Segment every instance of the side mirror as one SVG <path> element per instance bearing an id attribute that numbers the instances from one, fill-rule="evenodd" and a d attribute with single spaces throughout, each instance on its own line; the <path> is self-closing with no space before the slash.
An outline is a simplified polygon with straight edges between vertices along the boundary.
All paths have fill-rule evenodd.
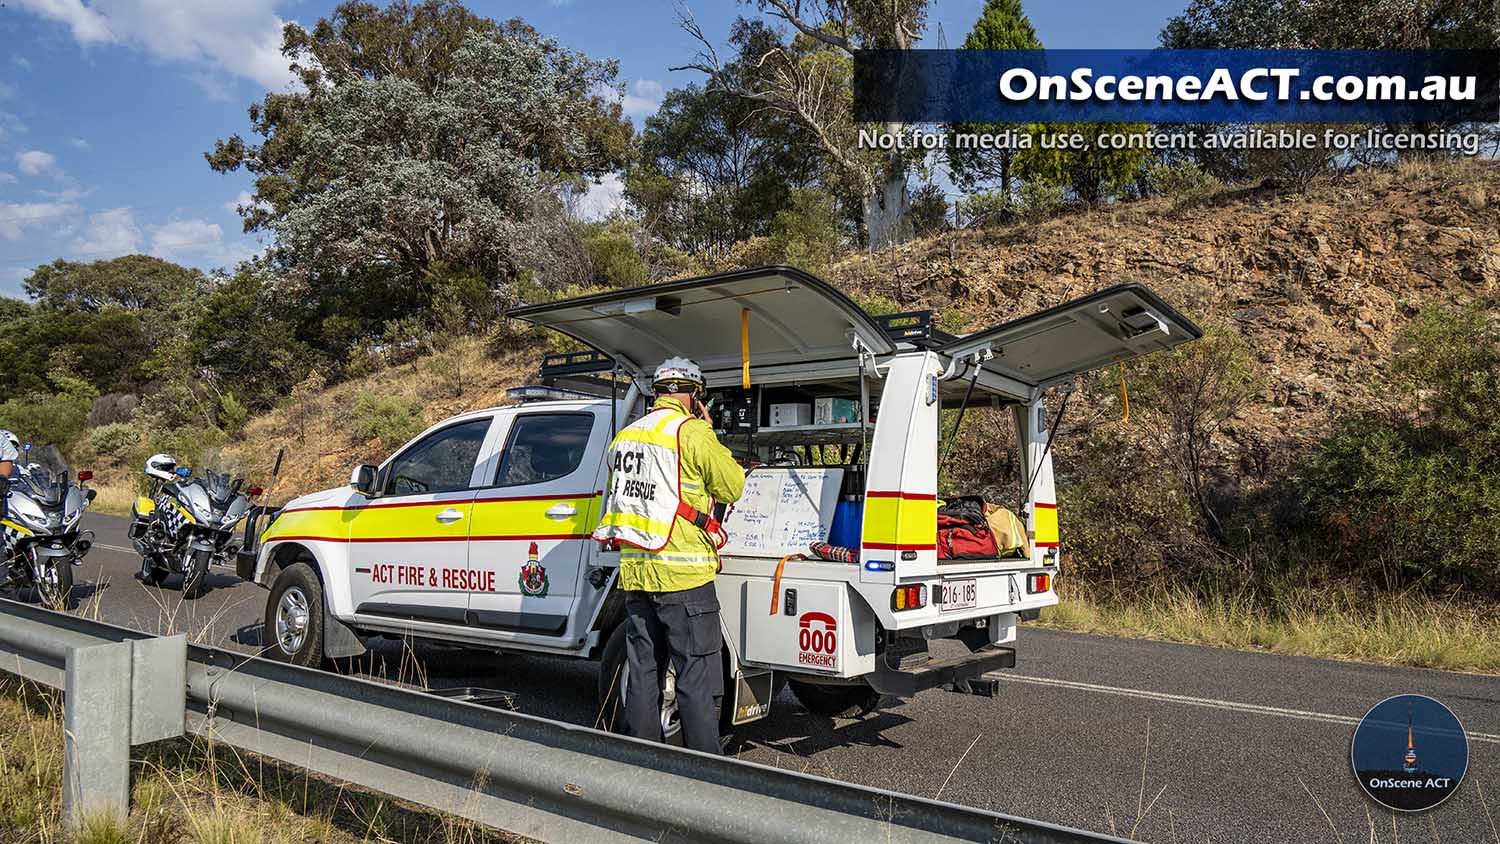
<path id="1" fill-rule="evenodd" d="M 89 482 L 94 476 L 94 472 L 87 470 L 78 472 L 77 476 L 80 483 Z"/>
<path id="2" fill-rule="evenodd" d="M 97 491 L 93 489 L 89 489 L 85 491 L 86 502 L 92 503 L 95 499 L 97 495 Z"/>
<path id="3" fill-rule="evenodd" d="M 373 495 L 376 486 L 378 470 L 375 466 L 367 464 L 361 464 L 352 471 L 349 485 L 357 492 L 368 497 Z"/>

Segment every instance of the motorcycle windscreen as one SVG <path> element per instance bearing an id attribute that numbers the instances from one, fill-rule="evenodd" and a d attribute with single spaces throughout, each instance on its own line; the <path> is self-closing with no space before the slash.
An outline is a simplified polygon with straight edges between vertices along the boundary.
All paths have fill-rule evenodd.
<path id="1" fill-rule="evenodd" d="M 611 356 L 634 373 L 649 373 L 667 357 L 688 357 L 699 363 L 711 385 L 738 382 L 742 359 L 742 344 L 748 334 L 748 354 L 752 367 L 853 359 L 852 336 L 877 355 L 895 350 L 880 326 L 842 293 L 815 277 L 791 267 L 764 267 L 615 291 L 510 310 L 507 315 L 561 331 Z"/>
<path id="2" fill-rule="evenodd" d="M 984 368 L 1037 387 L 1047 387 L 1083 373 L 1154 352 L 1167 350 L 1203 335 L 1201 329 L 1142 284 L 1132 283 L 1118 285 L 1031 315 L 959 337 L 937 350 L 959 359 L 989 347 L 994 356 L 983 364 Z"/>

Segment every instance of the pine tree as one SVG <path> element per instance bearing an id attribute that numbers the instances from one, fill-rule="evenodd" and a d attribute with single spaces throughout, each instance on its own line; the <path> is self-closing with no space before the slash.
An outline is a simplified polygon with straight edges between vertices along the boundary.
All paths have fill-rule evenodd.
<path id="1" fill-rule="evenodd" d="M 987 0 L 982 13 L 962 45 L 962 49 L 987 50 L 1032 50 L 1043 48 L 1034 28 L 1024 12 L 1021 0 Z M 956 181 L 964 187 L 971 189 L 998 179 L 998 187 L 1008 198 L 1011 190 L 1011 174 L 1014 151 L 1007 149 L 959 149 L 951 142 L 948 147 L 948 159 Z M 950 124 L 950 135 L 962 133 L 979 134 L 999 134 L 1007 128 L 1004 124 L 981 123 Z"/>

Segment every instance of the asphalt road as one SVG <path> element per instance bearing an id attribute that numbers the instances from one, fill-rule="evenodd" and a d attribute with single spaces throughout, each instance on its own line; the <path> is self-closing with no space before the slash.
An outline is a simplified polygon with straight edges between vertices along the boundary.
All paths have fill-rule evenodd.
<path id="1" fill-rule="evenodd" d="M 1500 842 L 1500 677 L 1367 665 L 1022 628 L 1017 665 L 994 700 L 933 690 L 855 721 L 809 715 L 784 691 L 769 718 L 743 729 L 732 751 L 745 759 L 993 810 L 1157 842 Z M 1397 815 L 1365 799 L 1350 770 L 1350 743 L 1357 718 L 1385 697 L 1405 693 L 1429 694 L 1451 707 L 1470 733 L 1471 759 L 1467 777 L 1454 797 L 1428 814 Z M 143 586 L 133 576 L 139 563 L 124 535 L 124 519 L 90 515 L 98 544 L 76 574 L 80 613 L 148 631 L 188 633 L 196 641 L 253 651 L 258 644 L 266 591 L 226 574 L 212 579 L 212 591 L 196 601 L 181 601 L 175 576 L 161 590 Z M 516 654 L 495 655 L 419 646 L 414 661 L 387 645 L 374 656 L 385 676 L 443 687 L 472 685 L 516 692 L 523 712 L 584 724 L 594 722 L 594 663 Z"/>

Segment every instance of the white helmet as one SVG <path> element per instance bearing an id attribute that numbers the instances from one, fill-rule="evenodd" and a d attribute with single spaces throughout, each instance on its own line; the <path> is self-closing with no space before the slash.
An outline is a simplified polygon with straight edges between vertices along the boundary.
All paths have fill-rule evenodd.
<path id="1" fill-rule="evenodd" d="M 705 380 L 698 365 L 690 359 L 683 357 L 670 357 L 663 361 L 656 370 L 653 379 L 653 387 L 659 390 L 665 385 L 670 392 L 690 392 L 691 390 L 677 389 L 678 385 L 686 383 L 701 389 L 705 386 Z"/>
<path id="2" fill-rule="evenodd" d="M 0 430 L 0 436 L 3 436 L 19 454 L 21 447 L 21 442 L 15 434 L 8 430 Z"/>
<path id="3" fill-rule="evenodd" d="M 173 456 L 166 454 L 156 454 L 147 459 L 145 466 L 145 474 L 150 477 L 168 481 L 174 480 L 177 462 Z"/>

